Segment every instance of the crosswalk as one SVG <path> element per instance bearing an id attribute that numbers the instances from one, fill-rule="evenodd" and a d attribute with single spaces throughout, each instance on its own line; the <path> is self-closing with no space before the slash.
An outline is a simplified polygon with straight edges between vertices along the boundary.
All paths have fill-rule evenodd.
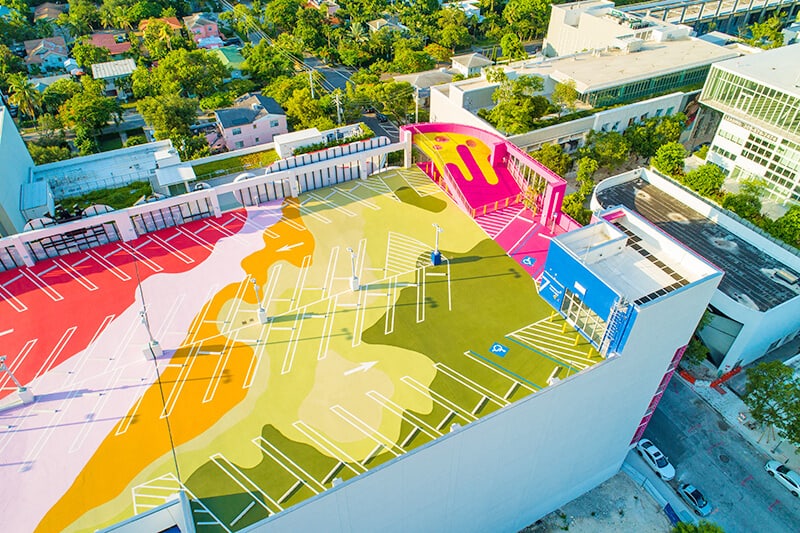
<path id="1" fill-rule="evenodd" d="M 507 207 L 476 218 L 475 219 L 476 223 L 485 231 L 490 238 L 495 238 L 518 216 L 525 210 L 524 206 L 518 204 Z"/>

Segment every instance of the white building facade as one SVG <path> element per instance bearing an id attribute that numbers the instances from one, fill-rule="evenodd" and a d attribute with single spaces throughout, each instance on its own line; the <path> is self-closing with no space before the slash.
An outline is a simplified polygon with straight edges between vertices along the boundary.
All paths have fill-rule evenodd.
<path id="1" fill-rule="evenodd" d="M 22 230 L 26 221 L 21 213 L 20 200 L 20 192 L 22 185 L 28 181 L 33 167 L 34 163 L 7 109 L 0 103 L 0 159 L 2 166 L 0 185 L 0 236 L 6 236 Z"/>
<path id="2" fill-rule="evenodd" d="M 797 203 L 800 199 L 800 67 L 800 43 L 754 55 L 714 64 L 701 94 L 702 103 L 724 114 L 708 153 L 707 159 L 728 171 L 731 180 L 764 179 L 771 198 L 784 203 Z"/>

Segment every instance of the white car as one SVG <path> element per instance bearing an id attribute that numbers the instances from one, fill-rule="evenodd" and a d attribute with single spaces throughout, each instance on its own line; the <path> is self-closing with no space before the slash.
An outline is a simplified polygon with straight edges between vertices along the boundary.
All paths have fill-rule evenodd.
<path id="1" fill-rule="evenodd" d="M 255 174 L 247 172 L 240 174 L 233 180 L 233 183 L 238 183 L 254 177 L 255 177 Z"/>
<path id="2" fill-rule="evenodd" d="M 788 468 L 783 464 L 773 460 L 766 463 L 765 468 L 767 472 L 783 485 L 796 497 L 800 497 L 800 474 Z"/>
<path id="3" fill-rule="evenodd" d="M 641 439 L 636 445 L 636 451 L 645 461 L 663 480 L 668 481 L 674 478 L 675 474 L 675 470 L 666 457 L 649 439 Z"/>

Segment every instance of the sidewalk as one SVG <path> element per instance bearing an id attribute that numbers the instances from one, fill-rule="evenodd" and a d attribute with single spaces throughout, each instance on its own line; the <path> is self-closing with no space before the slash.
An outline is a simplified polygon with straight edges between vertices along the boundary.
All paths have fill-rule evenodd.
<path id="1" fill-rule="evenodd" d="M 697 520 L 693 512 L 687 506 L 670 484 L 662 480 L 644 461 L 636 452 L 635 449 L 631 449 L 623 463 L 621 469 L 634 481 L 649 493 L 664 510 L 668 504 L 681 521 L 692 524 L 696 524 Z"/>
<path id="2" fill-rule="evenodd" d="M 790 468 L 796 471 L 800 470 L 800 458 L 795 447 L 788 442 L 783 441 L 778 437 L 766 432 L 755 423 L 750 416 L 748 407 L 733 391 L 724 384 L 718 386 L 722 393 L 710 387 L 710 381 L 698 380 L 694 383 L 690 382 L 677 372 L 675 377 L 684 381 L 702 399 L 723 416 L 730 426 L 735 429 L 756 448 L 761 450 L 771 458 L 785 464 Z"/>

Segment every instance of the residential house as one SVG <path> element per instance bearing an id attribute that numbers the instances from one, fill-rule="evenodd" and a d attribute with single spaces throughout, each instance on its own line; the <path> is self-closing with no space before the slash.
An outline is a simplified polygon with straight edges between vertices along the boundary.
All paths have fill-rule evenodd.
<path id="1" fill-rule="evenodd" d="M 68 6 L 63 4 L 57 4 L 50 2 L 45 2 L 35 7 L 33 18 L 34 22 L 41 20 L 54 21 L 58 18 L 58 16 L 64 13 L 68 10 Z"/>
<path id="2" fill-rule="evenodd" d="M 195 13 L 182 19 L 191 37 L 200 48 L 208 48 L 206 49 L 218 48 L 222 46 L 222 42 L 217 21 L 213 19 L 213 15 L 201 13 Z"/>
<path id="3" fill-rule="evenodd" d="M 126 100 L 128 95 L 125 90 L 120 88 L 121 84 L 117 81 L 131 76 L 136 67 L 134 60 L 130 58 L 121 60 L 92 64 L 92 77 L 97 80 L 103 80 L 105 83 L 105 91 L 108 96 L 116 96 L 121 100 Z"/>
<path id="4" fill-rule="evenodd" d="M 175 17 L 164 17 L 160 18 L 156 18 L 144 19 L 139 22 L 138 28 L 140 32 L 144 32 L 146 28 L 151 22 L 156 21 L 162 22 L 169 26 L 173 33 L 174 34 L 179 34 L 183 26 L 179 20 Z"/>
<path id="5" fill-rule="evenodd" d="M 466 77 L 476 76 L 480 74 L 482 69 L 485 67 L 493 65 L 493 61 L 478 53 L 473 53 L 471 54 L 456 56 L 451 58 L 451 65 L 454 70 Z"/>
<path id="6" fill-rule="evenodd" d="M 247 93 L 236 99 L 233 107 L 217 110 L 215 114 L 218 126 L 229 150 L 234 150 L 271 142 L 275 135 L 288 133 L 287 119 L 284 110 L 271 98 L 258 94 Z"/>
<path id="7" fill-rule="evenodd" d="M 450 83 L 453 77 L 452 73 L 444 69 L 436 69 L 432 70 L 403 75 L 396 76 L 392 79 L 397 82 L 408 82 L 415 90 L 415 96 L 419 107 L 429 107 L 430 95 L 430 89 L 432 86 Z"/>
<path id="8" fill-rule="evenodd" d="M 29 70 L 31 70 L 37 67 L 43 71 L 47 71 L 62 68 L 65 60 L 68 58 L 68 50 L 65 41 L 63 37 L 51 37 L 49 38 L 30 40 L 24 42 L 24 46 L 26 54 L 25 62 Z"/>
<path id="9" fill-rule="evenodd" d="M 78 65 L 76 60 L 72 58 L 68 58 L 68 59 L 64 61 L 63 66 L 66 71 L 71 75 L 76 76 L 80 76 L 84 74 L 83 69 Z"/>
<path id="10" fill-rule="evenodd" d="M 228 68 L 230 73 L 230 78 L 224 81 L 228 81 L 231 79 L 240 79 L 248 76 L 243 73 L 245 59 L 241 54 L 239 50 L 236 46 L 226 46 L 214 49 L 209 52 L 219 58 L 222 64 Z"/>
<path id="11" fill-rule="evenodd" d="M 327 19 L 333 18 L 340 7 L 334 0 L 309 0 L 307 6 L 316 9 L 324 9 Z"/>
<path id="12" fill-rule="evenodd" d="M 479 0 L 465 0 L 461 1 L 453 2 L 442 4 L 442 8 L 445 9 L 450 8 L 459 10 L 464 12 L 467 18 L 474 17 L 477 21 L 479 23 L 483 22 L 484 18 L 480 12 Z"/>
<path id="13" fill-rule="evenodd" d="M 107 49 L 110 54 L 112 59 L 122 59 L 124 54 L 130 50 L 131 45 L 123 31 L 106 31 L 100 32 L 90 35 L 91 42 L 94 46 Z"/>
<path id="14" fill-rule="evenodd" d="M 390 31 L 394 31 L 405 32 L 409 31 L 408 27 L 403 25 L 393 16 L 386 15 L 385 17 L 379 18 L 368 22 L 367 25 L 371 34 L 385 28 Z"/>
<path id="15" fill-rule="evenodd" d="M 71 76 L 68 74 L 59 74 L 57 75 L 49 76 L 33 78 L 29 78 L 29 80 L 33 85 L 38 92 L 43 93 L 45 89 L 57 81 L 64 79 L 71 79 Z"/>

